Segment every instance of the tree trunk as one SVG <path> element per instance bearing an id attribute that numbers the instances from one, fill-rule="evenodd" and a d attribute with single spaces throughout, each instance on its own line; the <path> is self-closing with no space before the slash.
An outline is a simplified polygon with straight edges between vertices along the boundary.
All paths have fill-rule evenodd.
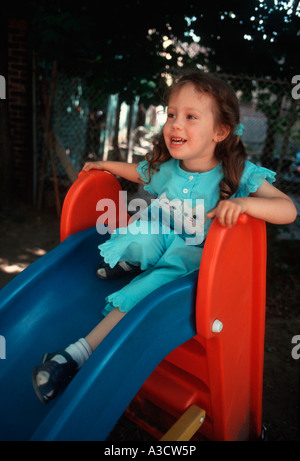
<path id="1" fill-rule="evenodd" d="M 274 110 L 273 110 L 271 115 L 267 114 L 268 118 L 268 122 L 267 131 L 261 158 L 262 165 L 268 168 L 272 168 L 272 158 L 274 150 L 275 144 L 276 127 L 280 113 L 282 98 L 278 97 L 277 101 L 273 105 Z"/>
<path id="2" fill-rule="evenodd" d="M 7 100 L 3 99 L 0 99 L 0 130 L 1 134 L 0 139 L 0 209 L 5 209 L 9 202 L 13 192 L 12 181 L 13 170 L 12 149 L 10 137 L 8 110 L 7 104 Z"/>
<path id="3" fill-rule="evenodd" d="M 119 95 L 118 94 L 118 99 L 116 109 L 116 113 L 114 130 L 113 145 L 113 160 L 117 162 L 120 158 L 120 151 L 118 138 L 119 136 L 119 127 L 120 119 L 121 103 L 121 99 Z"/>
<path id="4" fill-rule="evenodd" d="M 73 184 L 77 180 L 78 174 L 75 169 L 70 159 L 67 154 L 65 149 L 60 140 L 55 133 L 51 133 L 52 137 L 53 135 L 54 148 L 59 159 L 68 177 Z"/>
<path id="5" fill-rule="evenodd" d="M 1 132 L 0 141 L 0 209 L 4 209 L 10 202 L 10 200 L 13 190 L 13 167 L 12 148 L 10 134 L 10 130 L 8 108 L 8 103 L 7 99 L 0 99 L 0 134 Z M 4 14 L 0 19 L 0 75 L 6 79 L 7 75 L 7 52 L 8 46 L 7 42 L 8 24 Z M 7 94 L 1 95 L 7 98 Z M 4 89 L 7 93 L 7 88 Z"/>
<path id="6" fill-rule="evenodd" d="M 46 164 L 48 148 L 50 152 L 50 156 L 53 178 L 53 179 L 56 207 L 58 218 L 60 215 L 61 209 L 56 169 L 54 143 L 51 126 L 51 115 L 55 92 L 57 76 L 57 61 L 53 61 L 52 70 L 50 86 L 49 98 L 48 100 L 47 95 L 46 89 L 44 86 L 44 92 L 45 114 L 43 122 L 44 132 L 44 144 L 43 148 L 42 169 L 39 191 L 38 208 L 41 209 L 42 203 L 43 192 L 45 171 L 44 169 Z"/>

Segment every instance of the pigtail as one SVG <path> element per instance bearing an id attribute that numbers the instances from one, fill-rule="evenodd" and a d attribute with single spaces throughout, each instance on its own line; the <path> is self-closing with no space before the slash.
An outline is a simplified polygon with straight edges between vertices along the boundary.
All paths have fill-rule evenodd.
<path id="1" fill-rule="evenodd" d="M 215 155 L 217 159 L 222 161 L 222 167 L 224 176 L 219 185 L 220 190 L 219 193 L 219 200 L 227 200 L 237 192 L 245 166 L 245 162 L 247 155 L 245 147 L 240 138 L 234 134 L 229 134 L 226 140 L 217 145 L 215 152 Z"/>
<path id="2" fill-rule="evenodd" d="M 172 158 L 166 146 L 162 131 L 159 135 L 154 138 L 153 143 L 153 151 L 146 154 L 145 158 L 148 163 L 148 168 L 147 175 L 149 179 L 147 183 L 149 183 L 151 179 L 151 175 L 159 170 L 159 165 Z"/>

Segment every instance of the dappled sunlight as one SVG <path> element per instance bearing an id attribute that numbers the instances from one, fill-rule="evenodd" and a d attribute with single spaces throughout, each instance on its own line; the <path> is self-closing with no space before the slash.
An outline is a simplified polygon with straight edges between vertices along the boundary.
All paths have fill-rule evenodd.
<path id="1" fill-rule="evenodd" d="M 46 251 L 42 249 L 38 248 L 34 248 L 30 249 L 31 248 L 26 248 L 25 251 L 32 254 L 33 255 L 38 256 L 42 256 L 46 254 Z"/>
<path id="2" fill-rule="evenodd" d="M 8 274 L 16 274 L 21 272 L 30 264 L 11 264 L 8 262 L 4 260 L 0 260 L 0 270 Z"/>
<path id="3" fill-rule="evenodd" d="M 0 258 L 0 271 L 12 275 L 16 275 L 21 272 L 29 266 L 33 261 L 46 254 L 48 252 L 43 249 L 36 247 L 31 248 L 27 248 L 20 250 L 20 254 L 19 254 L 14 258 L 10 259 Z"/>
<path id="4" fill-rule="evenodd" d="M 0 290 L 29 266 L 38 259 L 43 256 L 57 246 L 60 242 L 60 224 L 56 215 L 54 216 L 52 212 L 39 212 L 34 207 L 17 202 L 10 212 L 9 210 L 4 214 L 0 215 Z"/>

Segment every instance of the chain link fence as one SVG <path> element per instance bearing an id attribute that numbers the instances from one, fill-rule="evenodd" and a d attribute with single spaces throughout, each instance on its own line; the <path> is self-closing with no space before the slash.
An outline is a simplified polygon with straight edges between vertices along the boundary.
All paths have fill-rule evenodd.
<path id="1" fill-rule="evenodd" d="M 56 203 L 58 212 L 67 191 L 76 178 L 84 163 L 89 160 L 116 160 L 132 162 L 141 161 L 152 147 L 152 137 L 158 134 L 164 124 L 163 105 L 145 107 L 142 101 L 137 97 L 130 106 L 119 100 L 118 95 L 106 95 L 101 89 L 87 84 L 88 79 L 80 72 L 68 75 L 58 72 L 53 76 L 45 65 L 37 74 L 35 92 L 36 96 L 35 163 L 35 190 L 36 200 L 39 206 L 52 206 Z M 292 84 L 288 82 L 273 81 L 267 78 L 243 77 L 219 74 L 219 76 L 230 83 L 237 93 L 241 108 L 241 121 L 245 127 L 242 139 L 246 146 L 250 161 L 269 168 L 277 172 L 276 186 L 299 201 L 300 165 L 300 123 L 299 119 L 300 105 L 299 100 L 292 97 Z M 121 181 L 123 187 L 127 189 L 129 196 L 144 195 L 142 187 L 125 181 Z M 52 100 L 52 118 L 47 122 L 47 108 Z M 50 87 L 50 96 L 45 90 Z"/>

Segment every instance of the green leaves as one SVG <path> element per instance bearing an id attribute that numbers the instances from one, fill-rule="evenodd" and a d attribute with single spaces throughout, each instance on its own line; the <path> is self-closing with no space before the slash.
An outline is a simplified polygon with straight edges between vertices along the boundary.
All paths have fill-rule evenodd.
<path id="1" fill-rule="evenodd" d="M 28 5 L 28 17 L 31 24 L 31 35 L 33 46 L 41 57 L 51 61 L 58 60 L 60 69 L 67 70 L 77 62 L 89 71 L 90 78 L 102 83 L 108 91 L 120 92 L 127 99 L 132 99 L 139 90 L 148 98 L 155 96 L 162 73 L 177 69 L 179 64 L 187 66 L 204 65 L 213 71 L 220 71 L 231 74 L 265 76 L 290 79 L 298 64 L 298 55 L 300 36 L 300 20 L 298 15 L 284 7 L 285 2 L 270 0 L 248 0 L 244 2 L 237 0 L 215 1 L 212 9 L 204 2 L 188 0 L 172 7 L 164 0 L 153 0 L 149 2 L 138 0 L 115 0 L 111 2 L 98 2 L 87 0 L 82 4 L 75 4 L 69 0 L 29 0 Z M 187 43 L 192 43 L 195 37 L 201 48 L 200 53 L 188 53 Z M 154 83 L 146 86 L 144 81 Z M 168 48 L 163 47 L 168 42 Z"/>

